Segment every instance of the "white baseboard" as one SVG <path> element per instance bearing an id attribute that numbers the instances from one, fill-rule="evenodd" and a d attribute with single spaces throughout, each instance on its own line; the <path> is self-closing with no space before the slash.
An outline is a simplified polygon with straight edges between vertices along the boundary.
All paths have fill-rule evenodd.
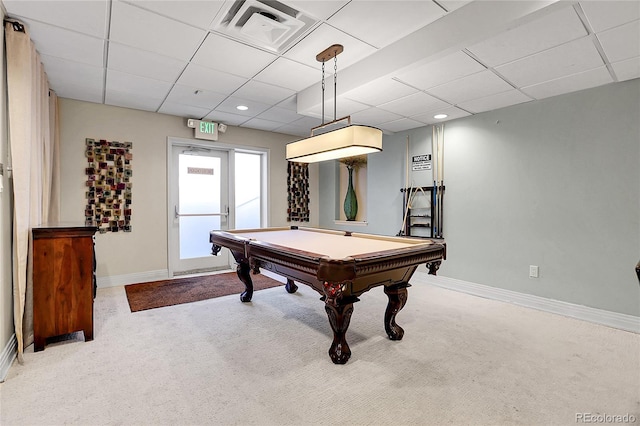
<path id="1" fill-rule="evenodd" d="M 5 381 L 6 377 L 11 366 L 13 362 L 17 355 L 17 338 L 14 332 L 6 344 L 4 348 L 0 354 L 0 383 Z"/>
<path id="2" fill-rule="evenodd" d="M 168 270 L 156 270 L 154 271 L 148 271 L 139 273 L 120 275 L 101 277 L 97 277 L 97 286 L 100 288 L 122 286 L 130 284 L 164 280 L 168 279 Z"/>
<path id="3" fill-rule="evenodd" d="M 497 300 L 578 319 L 640 334 L 640 317 L 589 307 L 508 290 L 446 277 L 429 275 L 419 271 L 414 274 L 414 278 L 435 286 L 478 296 L 493 300 Z"/>

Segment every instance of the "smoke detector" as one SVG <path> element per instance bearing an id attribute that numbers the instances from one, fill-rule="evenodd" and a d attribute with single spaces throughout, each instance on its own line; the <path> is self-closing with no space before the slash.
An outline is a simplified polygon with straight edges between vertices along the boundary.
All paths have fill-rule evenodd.
<path id="1" fill-rule="evenodd" d="M 219 19 L 214 24 L 213 29 L 236 39 L 280 53 L 297 40 L 316 23 L 314 19 L 305 15 L 299 11 L 278 1 L 258 0 L 235 0 L 225 14 L 220 15 Z"/>

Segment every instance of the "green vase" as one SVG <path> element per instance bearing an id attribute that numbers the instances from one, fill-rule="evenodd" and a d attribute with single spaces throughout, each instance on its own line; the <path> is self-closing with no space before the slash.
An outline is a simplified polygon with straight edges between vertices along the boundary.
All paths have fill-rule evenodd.
<path id="1" fill-rule="evenodd" d="M 354 221 L 356 217 L 358 209 L 358 205 L 355 191 L 353 187 L 353 167 L 347 167 L 349 175 L 348 182 L 348 186 L 344 202 L 344 210 L 347 221 Z"/>

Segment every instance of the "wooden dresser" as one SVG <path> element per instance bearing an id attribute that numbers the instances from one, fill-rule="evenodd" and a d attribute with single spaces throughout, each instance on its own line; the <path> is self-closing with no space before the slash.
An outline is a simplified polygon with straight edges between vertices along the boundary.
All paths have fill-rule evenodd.
<path id="1" fill-rule="evenodd" d="M 93 302 L 95 295 L 95 259 L 93 237 L 98 228 L 94 226 L 72 226 L 61 224 L 56 224 L 33 228 L 33 295 L 34 351 L 40 351 L 44 349 L 47 338 L 83 330 L 85 341 L 93 340 Z"/>

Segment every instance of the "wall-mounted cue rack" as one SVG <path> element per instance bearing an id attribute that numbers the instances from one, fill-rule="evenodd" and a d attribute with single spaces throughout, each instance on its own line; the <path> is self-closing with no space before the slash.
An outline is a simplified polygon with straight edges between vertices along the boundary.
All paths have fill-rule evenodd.
<path id="1" fill-rule="evenodd" d="M 445 186 L 423 186 L 419 187 L 400 188 L 400 190 L 403 194 L 403 222 L 401 230 L 397 235 L 428 238 L 443 238 L 443 222 L 442 218 L 443 214 L 443 200 Z"/>

